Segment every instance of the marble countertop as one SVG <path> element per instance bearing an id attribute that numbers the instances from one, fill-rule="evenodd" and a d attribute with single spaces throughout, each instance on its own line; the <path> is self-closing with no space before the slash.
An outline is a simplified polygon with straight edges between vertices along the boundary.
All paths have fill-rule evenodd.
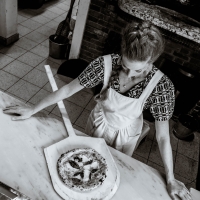
<path id="1" fill-rule="evenodd" d="M 47 116 L 43 116 L 39 114 L 34 116 L 29 119 L 22 121 L 12 121 L 10 115 L 5 115 L 1 110 L 7 106 L 18 103 L 19 104 L 23 104 L 20 101 L 2 92 L 0 92 L 0 141 L 0 181 L 23 193 L 34 200 L 60 200 L 62 199 L 55 191 L 52 185 L 44 154 L 44 148 L 56 143 L 67 137 L 66 131 L 63 123 L 53 118 Z M 119 200 L 123 199 L 130 200 L 134 199 L 141 200 L 169 200 L 171 199 L 167 193 L 165 181 L 162 174 L 156 170 L 136 160 L 131 157 L 127 156 L 116 150 L 109 148 L 113 156 L 121 175 L 120 185 L 117 192 L 112 199 L 115 200 Z M 82 132 L 75 130 L 77 135 L 85 135 Z"/>
<path id="2" fill-rule="evenodd" d="M 150 21 L 157 26 L 169 31 L 198 43 L 200 43 L 200 23 L 188 17 L 174 11 L 159 6 L 146 4 L 146 3 L 141 2 L 141 0 L 118 0 L 118 5 L 123 11 L 140 19 Z M 188 21 L 191 21 L 191 24 L 196 24 L 194 25 L 190 25 Z"/>

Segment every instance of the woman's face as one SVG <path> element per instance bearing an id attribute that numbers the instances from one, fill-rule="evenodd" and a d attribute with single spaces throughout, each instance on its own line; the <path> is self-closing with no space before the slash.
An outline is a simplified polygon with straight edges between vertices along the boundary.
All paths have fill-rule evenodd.
<path id="1" fill-rule="evenodd" d="M 127 60 L 129 59 L 125 56 L 122 56 L 121 59 L 121 63 L 123 72 L 130 78 L 131 77 L 139 76 L 140 75 L 152 65 L 149 63 L 150 57 L 145 61 L 133 61 Z"/>

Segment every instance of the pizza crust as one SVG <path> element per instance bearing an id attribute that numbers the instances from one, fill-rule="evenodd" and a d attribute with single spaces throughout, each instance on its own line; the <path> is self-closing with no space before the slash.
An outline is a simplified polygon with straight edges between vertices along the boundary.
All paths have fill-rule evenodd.
<path id="1" fill-rule="evenodd" d="M 107 176 L 108 167 L 104 158 L 92 148 L 78 148 L 67 152 L 61 155 L 61 156 L 58 160 L 57 165 L 58 173 L 65 185 L 74 190 L 79 192 L 90 191 L 102 185 Z"/>

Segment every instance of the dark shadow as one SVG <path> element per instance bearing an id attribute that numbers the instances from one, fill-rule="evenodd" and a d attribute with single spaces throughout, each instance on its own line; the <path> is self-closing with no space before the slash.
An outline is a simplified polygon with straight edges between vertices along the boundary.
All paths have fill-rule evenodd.
<path id="1" fill-rule="evenodd" d="M 44 4 L 45 0 L 18 0 L 18 7 L 21 8 L 25 8 L 38 9 L 39 8 Z"/>
<path id="2" fill-rule="evenodd" d="M 196 182 L 196 189 L 200 191 L 200 152 L 199 155 L 198 166 L 198 170 Z M 199 153 L 200 151 L 200 145 L 199 147 Z"/>

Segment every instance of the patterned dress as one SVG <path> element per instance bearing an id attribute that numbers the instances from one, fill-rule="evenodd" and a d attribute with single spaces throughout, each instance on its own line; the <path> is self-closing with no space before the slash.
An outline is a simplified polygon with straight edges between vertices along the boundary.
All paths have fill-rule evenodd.
<path id="1" fill-rule="evenodd" d="M 172 116 L 174 109 L 175 102 L 175 98 L 174 91 L 175 91 L 174 86 L 170 79 L 165 75 L 164 75 L 159 82 L 147 100 L 146 101 L 143 110 L 150 109 L 150 111 L 154 118 L 158 121 L 164 121 L 169 120 Z M 91 88 L 103 82 L 104 78 L 104 62 L 103 57 L 98 57 L 98 58 L 91 62 L 85 70 L 80 74 L 78 78 L 81 85 L 87 88 Z M 151 71 L 150 71 L 144 80 L 133 86 L 130 90 L 125 93 L 121 94 L 132 98 L 139 98 L 145 88 L 146 87 L 153 76 L 158 69 L 154 65 Z M 120 65 L 119 59 L 120 61 L 121 56 L 118 54 L 111 54 L 112 60 L 112 66 L 114 69 L 115 65 Z M 111 86 L 114 90 L 120 93 L 120 85 L 119 78 L 117 78 L 113 83 Z"/>

